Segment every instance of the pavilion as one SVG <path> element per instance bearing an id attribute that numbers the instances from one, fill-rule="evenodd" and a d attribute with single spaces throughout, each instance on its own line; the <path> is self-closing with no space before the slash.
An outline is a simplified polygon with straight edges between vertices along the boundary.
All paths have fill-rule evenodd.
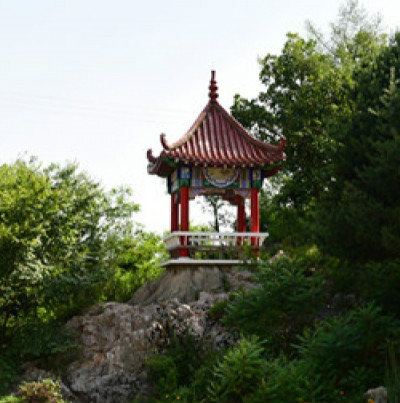
<path id="1" fill-rule="evenodd" d="M 286 141 L 283 137 L 277 145 L 272 145 L 256 139 L 218 103 L 218 89 L 215 79 L 215 72 L 212 71 L 209 89 L 209 101 L 192 126 L 184 136 L 172 144 L 168 143 L 163 133 L 160 137 L 162 150 L 158 157 L 154 156 L 151 149 L 147 152 L 149 174 L 165 178 L 171 201 L 171 233 L 164 238 L 171 259 L 163 265 L 168 267 L 205 265 L 234 266 L 243 258 L 243 251 L 250 248 L 256 254 L 268 234 L 259 232 L 259 192 L 263 184 L 263 180 L 276 174 L 281 168 L 285 158 L 284 149 Z M 201 232 L 189 232 L 189 202 L 199 195 L 219 195 L 228 202 L 237 207 L 237 232 L 229 233 Z M 250 232 L 246 232 L 245 199 L 250 199 Z"/>

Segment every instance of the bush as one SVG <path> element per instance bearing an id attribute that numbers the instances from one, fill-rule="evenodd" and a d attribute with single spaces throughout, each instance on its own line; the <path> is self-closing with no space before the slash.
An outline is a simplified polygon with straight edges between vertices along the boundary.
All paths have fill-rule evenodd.
<path id="1" fill-rule="evenodd" d="M 209 394 L 209 401 L 216 402 L 246 402 L 246 396 L 251 395 L 261 382 L 265 369 L 265 362 L 262 356 L 264 349 L 256 337 L 244 338 L 235 347 L 228 351 L 218 363 L 213 367 L 213 379 L 208 390 Z"/>
<path id="2" fill-rule="evenodd" d="M 393 313 L 400 317 L 400 300 L 398 296 L 400 287 L 400 259 L 393 259 L 380 262 L 370 262 L 364 266 L 360 275 L 359 284 L 360 292 L 363 298 L 370 301 L 374 301 L 381 306 L 382 306 L 384 311 Z"/>
<path id="3" fill-rule="evenodd" d="M 171 394 L 178 386 L 178 372 L 174 360 L 170 356 L 166 355 L 156 355 L 148 360 L 147 364 L 148 372 L 148 378 L 150 382 L 154 387 L 155 393 L 158 397 Z"/>
<path id="4" fill-rule="evenodd" d="M 361 393 L 374 384 L 383 384 L 383 374 L 382 365 L 385 361 L 385 353 L 387 340 L 396 340 L 400 327 L 399 321 L 388 315 L 383 315 L 381 309 L 372 304 L 363 307 L 359 307 L 345 314 L 335 317 L 330 317 L 316 324 L 314 328 L 306 331 L 299 339 L 298 349 L 301 357 L 309 371 L 309 377 L 320 376 L 326 383 L 330 383 L 331 393 L 337 390 L 342 390 L 347 396 L 351 395 L 354 400 L 362 398 Z M 331 394 L 329 400 L 333 399 Z"/>
<path id="5" fill-rule="evenodd" d="M 393 343 L 389 342 L 387 348 L 386 360 L 385 377 L 384 385 L 387 387 L 388 393 L 388 400 L 393 403 L 400 403 L 400 353 L 396 352 L 395 347 Z"/>
<path id="6" fill-rule="evenodd" d="M 268 350 L 279 354 L 283 349 L 287 354 L 292 352 L 292 344 L 305 327 L 313 322 L 315 313 L 323 307 L 324 297 L 324 280 L 304 256 L 294 260 L 292 260 L 284 256 L 273 262 L 263 262 L 259 268 L 258 279 L 260 286 L 246 293 L 238 293 L 235 300 L 227 307 L 227 314 L 223 320 L 225 324 L 238 329 L 246 334 L 254 334 L 267 341 Z"/>
<path id="7" fill-rule="evenodd" d="M 8 395 L 10 396 L 7 396 L 0 398 L 0 403 L 22 403 L 21 397 L 20 399 L 19 397 L 12 395 Z"/>
<path id="8" fill-rule="evenodd" d="M 177 397 L 177 400 L 198 402 L 206 396 L 206 391 L 212 375 L 212 369 L 220 356 L 220 353 L 212 349 L 206 349 L 202 342 L 195 340 L 193 336 L 187 332 L 182 338 L 172 337 L 171 342 L 167 349 L 162 354 L 156 355 L 149 359 L 147 363 L 149 379 L 154 387 L 157 401 L 167 402 L 172 401 Z"/>
<path id="9" fill-rule="evenodd" d="M 23 402 L 30 403 L 61 403 L 64 401 L 62 399 L 60 382 L 49 379 L 43 379 L 43 380 L 36 382 L 25 383 L 19 386 L 17 394 L 21 397 Z"/>
<path id="10" fill-rule="evenodd" d="M 1 352 L 0 361 L 0 395 L 6 393 L 11 382 L 15 379 L 17 372 L 17 366 L 14 360 L 6 353 Z"/>
<path id="11" fill-rule="evenodd" d="M 260 385 L 248 401 L 252 403 L 283 403 L 294 403 L 315 401 L 314 397 L 318 393 L 321 388 L 325 387 L 323 380 L 318 377 L 309 377 L 308 369 L 301 360 L 289 360 L 283 356 L 265 362 L 265 375 Z M 325 401 L 333 401 L 333 399 L 329 399 Z"/>

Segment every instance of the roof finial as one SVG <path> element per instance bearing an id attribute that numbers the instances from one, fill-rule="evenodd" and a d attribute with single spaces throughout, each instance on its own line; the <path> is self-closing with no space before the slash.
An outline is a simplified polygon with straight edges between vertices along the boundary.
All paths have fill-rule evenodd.
<path id="1" fill-rule="evenodd" d="M 211 102 L 216 102 L 216 100 L 218 97 L 219 96 L 217 91 L 218 89 L 215 78 L 215 72 L 213 69 L 211 72 L 211 79 L 209 88 L 210 92 L 209 93 L 209 97 Z"/>

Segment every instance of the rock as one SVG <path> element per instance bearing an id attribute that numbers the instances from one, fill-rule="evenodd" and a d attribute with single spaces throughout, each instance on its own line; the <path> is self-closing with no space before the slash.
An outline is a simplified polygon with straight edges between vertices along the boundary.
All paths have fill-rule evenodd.
<path id="1" fill-rule="evenodd" d="M 387 390 L 384 386 L 380 386 L 378 387 L 373 389 L 369 389 L 365 394 L 366 397 L 371 399 L 376 403 L 387 403 Z"/>
<path id="2" fill-rule="evenodd" d="M 66 381 L 70 390 L 81 403 L 129 403 L 136 395 L 145 395 L 147 387 L 145 362 L 153 353 L 162 351 L 170 342 L 171 336 L 182 337 L 188 332 L 198 340 L 202 340 L 216 348 L 223 348 L 234 344 L 239 337 L 226 332 L 221 324 L 210 319 L 207 315 L 207 310 L 215 301 L 227 298 L 227 294 L 212 294 L 200 291 L 199 299 L 193 302 L 183 303 L 176 298 L 143 306 L 117 303 L 105 303 L 91 308 L 84 315 L 75 317 L 69 321 L 68 328 L 78 335 L 83 350 L 80 358 L 69 366 Z"/>
<path id="3" fill-rule="evenodd" d="M 207 312 L 214 303 L 228 298 L 227 290 L 238 288 L 247 289 L 253 287 L 251 271 L 223 270 L 216 267 L 207 268 L 187 269 L 166 272 L 155 282 L 144 285 L 127 304 L 110 302 L 91 307 L 81 315 L 72 318 L 66 326 L 77 335 L 81 348 L 79 358 L 69 365 L 62 380 L 63 395 L 71 402 L 88 403 L 130 403 L 135 397 L 146 402 L 151 394 L 151 388 L 147 380 L 145 361 L 152 355 L 163 351 L 169 344 L 172 337 L 183 338 L 188 332 L 196 339 L 211 347 L 219 349 L 231 346 L 237 342 L 238 335 L 227 332 L 223 325 L 209 317 Z M 35 363 L 26 366 L 23 380 L 34 381 L 46 378 L 58 379 L 55 375 L 37 368 Z"/>
<path id="4" fill-rule="evenodd" d="M 255 286 L 252 280 L 252 273 L 246 270 L 230 269 L 222 269 L 218 267 L 199 267 L 195 269 L 186 267 L 178 269 L 165 271 L 155 282 L 148 282 L 137 291 L 129 303 L 135 305 L 139 304 L 144 305 L 150 304 L 156 302 L 160 302 L 177 298 L 182 302 L 187 302 L 196 300 L 202 291 L 214 294 L 219 293 L 226 293 L 227 291 L 241 287 L 247 289 Z"/>
<path id="5" fill-rule="evenodd" d="M 23 372 L 23 376 L 18 380 L 19 383 L 26 382 L 35 382 L 43 380 L 48 378 L 56 380 L 58 378 L 51 372 L 37 367 L 35 362 L 27 362 L 29 363 L 25 363 L 22 367 Z"/>

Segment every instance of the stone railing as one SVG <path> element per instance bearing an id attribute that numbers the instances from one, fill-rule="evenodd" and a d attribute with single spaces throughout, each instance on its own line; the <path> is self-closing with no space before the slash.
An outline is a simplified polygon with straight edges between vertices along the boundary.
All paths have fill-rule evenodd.
<path id="1" fill-rule="evenodd" d="M 257 250 L 262 246 L 263 242 L 269 233 L 259 233 L 241 232 L 229 233 L 207 232 L 192 232 L 176 231 L 164 237 L 164 241 L 169 252 L 172 258 L 178 258 L 182 250 L 188 250 L 189 257 L 195 259 L 242 259 L 246 251 Z"/>

